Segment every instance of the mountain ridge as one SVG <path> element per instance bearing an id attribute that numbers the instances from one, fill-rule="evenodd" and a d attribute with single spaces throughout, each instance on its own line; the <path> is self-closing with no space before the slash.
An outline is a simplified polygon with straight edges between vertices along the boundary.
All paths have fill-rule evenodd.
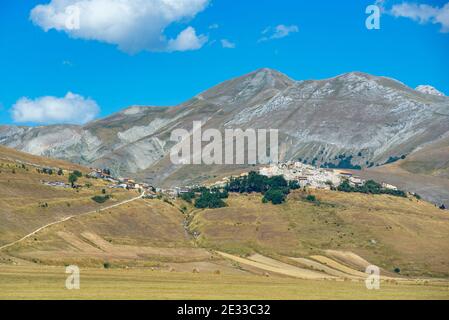
<path id="1" fill-rule="evenodd" d="M 204 128 L 216 128 L 222 131 L 228 128 L 278 128 L 280 135 L 281 160 L 301 160 L 312 164 L 332 167 L 346 165 L 363 168 L 383 164 L 410 154 L 424 144 L 437 140 L 448 132 L 449 98 L 419 92 L 394 79 L 375 76 L 361 72 L 348 72 L 329 79 L 297 81 L 278 71 L 265 68 L 228 80 L 200 93 L 181 104 L 170 107 L 131 106 L 102 119 L 98 119 L 82 126 L 60 125 L 35 127 L 15 126 L 0 126 L 0 144 L 31 153 L 67 160 L 85 165 L 109 167 L 119 176 L 136 176 L 162 184 L 161 177 L 170 176 L 181 169 L 169 163 L 168 154 L 174 143 L 169 140 L 171 131 L 180 128 L 191 131 L 193 121 L 202 121 Z M 159 173 L 148 174 L 158 167 Z"/>

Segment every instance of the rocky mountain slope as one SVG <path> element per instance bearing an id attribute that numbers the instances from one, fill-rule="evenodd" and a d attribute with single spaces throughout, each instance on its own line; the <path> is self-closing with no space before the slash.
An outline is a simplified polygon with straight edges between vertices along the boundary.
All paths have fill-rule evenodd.
<path id="1" fill-rule="evenodd" d="M 117 175 L 138 177 L 154 183 L 189 181 L 205 169 L 190 170 L 192 166 L 173 165 L 169 158 L 169 152 L 174 143 L 170 141 L 170 134 L 175 129 L 183 128 L 192 131 L 192 121 L 202 121 L 204 128 L 216 128 L 222 131 L 228 128 L 279 129 L 280 160 L 300 159 L 305 162 L 332 167 L 369 167 L 394 161 L 410 154 L 422 146 L 438 140 L 449 132 L 449 98 L 412 89 L 393 79 L 354 72 L 323 80 L 295 81 L 276 71 L 269 69 L 261 69 L 247 75 L 222 83 L 182 104 L 172 107 L 131 107 L 109 117 L 89 123 L 83 126 L 63 125 L 36 127 L 0 126 L 0 144 L 35 154 L 68 160 L 85 165 L 111 168 Z M 213 166 L 207 169 L 219 175 L 227 166 Z"/>
<path id="2" fill-rule="evenodd" d="M 423 93 L 435 95 L 440 96 L 444 96 L 444 94 L 440 91 L 433 87 L 429 85 L 421 85 L 417 87 L 416 86 L 415 90 Z"/>

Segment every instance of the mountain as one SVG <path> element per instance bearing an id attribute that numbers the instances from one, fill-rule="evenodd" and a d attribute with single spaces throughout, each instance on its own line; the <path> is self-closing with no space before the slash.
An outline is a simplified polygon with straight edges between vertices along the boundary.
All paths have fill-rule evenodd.
<path id="1" fill-rule="evenodd" d="M 323 80 L 296 81 L 277 71 L 269 69 L 261 69 L 244 76 L 224 82 L 177 106 L 169 107 L 151 107 L 133 106 L 111 116 L 82 126 L 66 125 L 42 126 L 38 127 L 0 126 L 0 144 L 34 154 L 68 160 L 85 165 L 109 168 L 118 175 L 136 177 L 157 184 L 172 185 L 206 179 L 237 169 L 243 166 L 215 166 L 173 165 L 169 158 L 169 150 L 175 143 L 169 140 L 172 130 L 182 128 L 191 131 L 193 121 L 202 121 L 204 129 L 215 128 L 221 131 L 228 128 L 279 129 L 280 160 L 300 159 L 305 162 L 332 167 L 364 168 L 369 166 L 380 165 L 403 158 L 423 146 L 438 140 L 449 132 L 449 98 L 416 91 L 393 79 L 354 72 Z"/>
<path id="2" fill-rule="evenodd" d="M 423 93 L 428 94 L 440 96 L 445 96 L 442 92 L 433 87 L 429 85 L 419 85 L 415 90 Z"/>

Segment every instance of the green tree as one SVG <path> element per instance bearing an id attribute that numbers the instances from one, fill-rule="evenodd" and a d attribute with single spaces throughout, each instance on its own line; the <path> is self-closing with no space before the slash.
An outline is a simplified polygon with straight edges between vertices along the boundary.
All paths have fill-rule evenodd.
<path id="1" fill-rule="evenodd" d="M 76 170 L 74 172 L 73 170 L 73 174 L 77 177 L 80 178 L 82 177 L 82 173 L 80 171 Z"/>
<path id="2" fill-rule="evenodd" d="M 201 195 L 195 202 L 195 207 L 198 208 L 218 208 L 225 207 L 226 203 L 221 199 L 219 195 L 215 193 L 211 193 L 210 191 L 206 191 L 201 194 Z"/>
<path id="3" fill-rule="evenodd" d="M 298 181 L 296 180 L 291 180 L 293 181 L 289 181 L 289 188 L 293 190 L 295 190 L 300 189 L 300 185 Z"/>
<path id="4" fill-rule="evenodd" d="M 283 191 L 279 189 L 270 189 L 265 193 L 264 197 L 267 201 L 271 201 L 273 203 L 271 204 L 277 205 L 283 203 L 285 200 L 285 195 Z"/>
<path id="5" fill-rule="evenodd" d="M 69 176 L 68 180 L 72 187 L 73 188 L 78 179 L 78 177 L 73 173 L 72 172 Z"/>
<path id="6" fill-rule="evenodd" d="M 190 203 L 193 201 L 191 200 L 195 198 L 195 193 L 193 192 L 188 192 L 186 193 L 182 193 L 180 196 L 181 199 L 189 203 Z"/>

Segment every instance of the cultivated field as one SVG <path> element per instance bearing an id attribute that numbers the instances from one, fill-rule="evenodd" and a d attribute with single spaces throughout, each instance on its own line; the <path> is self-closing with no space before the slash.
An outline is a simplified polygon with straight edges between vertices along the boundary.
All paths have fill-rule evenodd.
<path id="1" fill-rule="evenodd" d="M 277 206 L 261 203 L 260 195 L 233 195 L 227 201 L 229 206 L 225 208 L 201 211 L 194 215 L 190 228 L 198 234 L 196 241 L 199 246 L 243 256 L 259 253 L 281 260 L 285 257 L 306 258 L 319 255 L 332 257 L 355 267 L 364 272 L 364 268 L 359 259 L 356 263 L 351 262 L 350 256 L 336 255 L 335 252 L 351 252 L 380 267 L 391 276 L 396 268 L 400 269 L 400 275 L 411 276 L 449 277 L 449 216 L 446 211 L 441 210 L 426 202 L 411 198 L 401 198 L 383 195 L 371 195 L 325 191 L 309 191 L 317 197 L 317 204 L 305 201 L 303 192 L 295 192 L 290 195 L 287 203 Z"/>
<path id="2" fill-rule="evenodd" d="M 64 267 L 26 267 L 0 266 L 0 299 L 180 299 L 290 299 L 294 300 L 307 299 L 449 299 L 449 290 L 447 284 L 426 285 L 382 283 L 380 290 L 367 290 L 363 282 L 339 281 L 325 281 L 303 280 L 291 278 L 267 277 L 252 275 L 222 275 L 212 274 L 174 273 L 137 269 L 120 270 L 85 269 L 81 270 L 80 290 L 66 290 L 65 285 L 66 276 Z"/>

